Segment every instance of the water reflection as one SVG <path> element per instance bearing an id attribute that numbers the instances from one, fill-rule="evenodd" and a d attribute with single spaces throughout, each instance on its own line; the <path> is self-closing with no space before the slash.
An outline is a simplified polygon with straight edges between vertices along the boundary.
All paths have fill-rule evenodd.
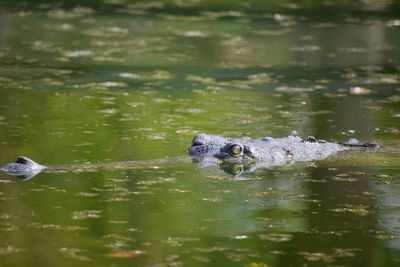
<path id="1" fill-rule="evenodd" d="M 0 40 L 3 44 L 3 56 L 6 61 L 11 63 L 17 61 L 36 64 L 46 67 L 70 68 L 76 64 L 83 66 L 95 65 L 102 68 L 106 66 L 124 66 L 145 67 L 151 64 L 153 68 L 167 69 L 181 67 L 198 66 L 228 69 L 237 68 L 247 68 L 279 66 L 293 66 L 300 67 L 309 66 L 317 68 L 352 67 L 393 64 L 386 60 L 387 54 L 395 54 L 396 43 L 387 37 L 391 29 L 384 21 L 360 18 L 350 14 L 335 21 L 307 18 L 286 11 L 287 14 L 269 13 L 255 15 L 243 13 L 238 17 L 227 16 L 236 23 L 234 28 L 227 25 L 224 16 L 215 16 L 220 13 L 205 12 L 193 17 L 183 16 L 169 16 L 164 13 L 159 16 L 121 16 L 117 13 L 112 13 L 108 16 L 95 16 L 97 11 L 88 7 L 76 7 L 68 10 L 60 9 L 49 10 L 44 16 L 24 13 L 6 13 L 1 16 Z M 24 37 L 20 40 L 9 33 L 17 27 L 21 34 L 34 31 L 35 38 Z M 75 40 L 73 44 L 66 46 L 68 38 Z M 16 50 L 10 51 L 4 48 L 12 45 Z M 43 33 L 52 31 L 51 38 Z M 29 20 L 30 24 L 20 25 Z M 22 55 L 22 51 L 30 51 Z M 167 20 L 168 27 L 164 27 Z"/>
<path id="2" fill-rule="evenodd" d="M 12 172 L 1 170 L 6 174 L 11 176 L 15 176 L 21 179 L 22 180 L 28 180 L 34 177 L 43 171 L 43 170 L 38 169 L 34 170 L 29 169 L 29 170 L 18 172 Z"/>
<path id="3" fill-rule="evenodd" d="M 377 240 L 363 233 L 376 229 L 377 219 L 374 209 L 376 206 L 375 198 L 368 183 L 369 177 L 363 168 L 344 168 L 337 172 L 321 168 L 314 170 L 312 175 L 317 178 L 324 177 L 328 177 L 328 182 L 325 184 L 312 183 L 309 187 L 313 195 L 318 196 L 324 208 L 316 206 L 311 209 L 309 221 L 311 229 L 315 230 L 315 238 L 311 238 L 310 242 L 320 251 L 327 251 L 337 257 L 349 257 L 350 263 L 356 265 L 375 266 L 374 257 L 370 257 L 378 245 Z M 343 242 L 339 236 L 358 236 L 351 242 Z M 321 233 L 330 236 L 323 240 L 319 237 Z M 323 222 L 335 222 L 329 225 L 327 224 L 321 224 L 321 217 Z M 328 257 L 322 260 L 329 261 L 329 254 Z M 338 213 L 344 216 L 337 216 Z"/>

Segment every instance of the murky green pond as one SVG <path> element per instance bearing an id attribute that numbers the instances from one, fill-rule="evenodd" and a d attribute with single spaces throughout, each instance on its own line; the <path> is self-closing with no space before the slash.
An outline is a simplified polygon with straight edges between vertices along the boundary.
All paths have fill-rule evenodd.
<path id="1" fill-rule="evenodd" d="M 57 2 L 53 1 L 11 1 L 0 1 L 0 166 L 10 162 L 20 155 L 25 155 L 43 164 L 86 163 L 136 161 L 143 162 L 134 168 L 60 172 L 44 172 L 26 181 L 0 172 L 0 266 L 246 266 L 250 267 L 303 266 L 400 266 L 400 33 L 399 6 L 389 1 L 337 2 L 307 1 L 221 1 L 181 0 L 160 2 L 118 0 Z M 344 141 L 352 137 L 376 141 L 383 147 L 376 151 L 359 151 L 337 155 L 322 161 L 293 164 L 259 169 L 235 177 L 216 166 L 201 168 L 191 163 L 186 151 L 193 135 L 199 132 L 235 137 L 281 136 L 295 128 L 302 136 L 313 135 L 328 140 Z"/>

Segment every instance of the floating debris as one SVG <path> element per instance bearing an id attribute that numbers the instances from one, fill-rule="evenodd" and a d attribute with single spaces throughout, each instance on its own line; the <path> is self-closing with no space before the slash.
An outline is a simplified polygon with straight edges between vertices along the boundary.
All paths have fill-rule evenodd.
<path id="1" fill-rule="evenodd" d="M 259 235 L 259 237 L 261 240 L 265 240 L 275 242 L 286 242 L 291 240 L 292 239 L 292 235 L 290 234 L 286 234 L 272 233 L 270 234 L 265 234 Z"/>
<path id="2" fill-rule="evenodd" d="M 214 202 L 212 203 L 221 202 L 221 199 L 216 197 L 214 198 L 201 198 L 201 200 L 208 202 Z"/>
<path id="3" fill-rule="evenodd" d="M 391 27 L 396 27 L 400 26 L 400 20 L 391 20 L 386 22 L 386 26 Z"/>
<path id="4" fill-rule="evenodd" d="M 180 34 L 184 36 L 185 37 L 195 37 L 204 38 L 209 36 L 209 34 L 205 32 L 197 31 L 187 31 Z"/>
<path id="5" fill-rule="evenodd" d="M 243 12 L 230 10 L 231 11 L 224 11 L 216 12 L 208 11 L 202 12 L 203 17 L 213 20 L 225 17 L 239 18 L 244 16 Z"/>
<path id="6" fill-rule="evenodd" d="M 269 265 L 264 263 L 260 263 L 252 262 L 247 264 L 246 263 L 245 267 L 269 267 Z"/>
<path id="7" fill-rule="evenodd" d="M 174 0 L 172 1 L 176 6 L 181 7 L 182 7 L 186 8 L 195 6 L 200 3 L 201 3 L 201 0 Z"/>
<path id="8" fill-rule="evenodd" d="M 353 177 L 349 177 L 349 174 L 343 173 L 344 174 L 339 174 L 335 176 L 330 178 L 330 179 L 334 181 L 347 182 L 357 182 L 359 179 Z"/>
<path id="9" fill-rule="evenodd" d="M 105 109 L 97 111 L 104 114 L 114 114 L 118 112 L 119 112 L 119 110 L 111 108 L 109 109 Z"/>
<path id="10" fill-rule="evenodd" d="M 88 57 L 92 55 L 93 53 L 92 51 L 88 50 L 77 50 L 75 51 L 68 51 L 64 52 L 64 56 L 73 58 L 84 57 Z"/>
<path id="11" fill-rule="evenodd" d="M 216 80 L 214 78 L 208 77 L 203 77 L 191 75 L 188 75 L 186 78 L 186 80 L 195 82 L 199 82 L 205 84 L 215 84 Z"/>
<path id="12" fill-rule="evenodd" d="M 310 199 L 309 196 L 303 194 L 300 194 L 296 195 L 291 195 L 283 197 L 283 199 L 288 200 L 300 201 L 304 202 L 317 203 L 321 203 L 321 200 L 315 199 Z"/>
<path id="13" fill-rule="evenodd" d="M 346 203 L 345 207 L 333 209 L 331 211 L 337 212 L 339 213 L 343 213 L 348 212 L 354 214 L 358 216 L 365 216 L 369 214 L 370 212 L 368 211 L 366 206 L 358 206 L 347 204 Z"/>
<path id="14" fill-rule="evenodd" d="M 110 81 L 106 82 L 100 83 L 106 87 L 126 87 L 127 85 L 127 83 L 123 82 L 116 82 Z"/>
<path id="15" fill-rule="evenodd" d="M 318 252 L 300 252 L 299 254 L 303 256 L 307 261 L 315 262 L 320 261 L 326 263 L 334 262 L 333 255 L 328 255 L 324 253 Z"/>
<path id="16" fill-rule="evenodd" d="M 85 250 L 83 250 L 75 248 L 68 248 L 62 247 L 64 248 L 59 249 L 59 251 L 72 258 L 76 259 L 80 261 L 90 261 L 91 259 L 81 255 L 77 255 L 80 253 L 85 252 Z"/>
<path id="17" fill-rule="evenodd" d="M 400 118 L 400 113 L 393 113 L 391 116 L 395 118 Z"/>
<path id="18" fill-rule="evenodd" d="M 343 75 L 343 76 L 351 82 L 353 83 L 362 84 L 399 84 L 399 76 L 394 74 L 392 74 L 372 73 L 365 77 L 360 75 L 358 75 L 354 72 L 348 72 Z"/>
<path id="19" fill-rule="evenodd" d="M 102 210 L 85 210 L 81 211 L 77 211 L 73 212 L 72 217 L 72 219 L 77 220 L 91 219 L 96 218 L 94 219 L 100 218 L 103 212 Z"/>
<path id="20" fill-rule="evenodd" d="M 17 216 L 9 214 L 0 214 L 0 219 L 10 219 L 19 218 Z"/>
<path id="21" fill-rule="evenodd" d="M 58 80 L 56 80 L 49 78 L 46 78 L 42 79 L 42 82 L 47 85 L 59 87 L 64 85 L 64 83 Z"/>
<path id="22" fill-rule="evenodd" d="M 59 25 L 55 25 L 54 28 L 54 29 L 64 31 L 69 31 L 74 29 L 75 28 L 74 25 L 73 25 L 69 23 L 63 23 Z"/>
<path id="23" fill-rule="evenodd" d="M 386 232 L 382 230 L 371 229 L 367 231 L 372 234 L 374 238 L 381 240 L 390 240 L 398 238 L 394 235 L 387 233 Z"/>
<path id="24" fill-rule="evenodd" d="M 356 86 L 354 87 L 350 87 L 349 92 L 352 95 L 366 95 L 371 93 L 371 90 L 363 87 Z"/>
<path id="25" fill-rule="evenodd" d="M 17 248 L 9 245 L 9 246 L 4 247 L 0 247 L 0 255 L 7 255 L 20 252 L 25 250 L 26 249 Z"/>
<path id="26" fill-rule="evenodd" d="M 400 181 L 399 177 L 395 177 L 390 175 L 383 174 L 379 174 L 378 176 L 377 174 L 378 181 L 384 184 L 390 185 L 393 184 L 399 184 L 400 182 Z"/>
<path id="27" fill-rule="evenodd" d="M 298 46 L 289 48 L 289 51 L 292 52 L 316 52 L 321 50 L 321 47 L 320 47 L 316 45 L 306 45 L 302 46 Z"/>
<path id="28" fill-rule="evenodd" d="M 143 102 L 131 102 L 127 104 L 129 105 L 129 106 L 134 108 L 145 105 L 145 103 Z"/>
<path id="29" fill-rule="evenodd" d="M 192 257 L 195 261 L 203 263 L 209 263 L 210 261 L 211 260 L 207 257 L 201 256 L 194 256 Z"/>
<path id="30" fill-rule="evenodd" d="M 285 93 L 300 93 L 311 92 L 315 90 L 312 88 L 293 87 L 290 86 L 280 86 L 274 89 L 276 92 Z"/>
<path id="31" fill-rule="evenodd" d="M 168 191 L 171 193 L 188 193 L 191 191 L 189 190 L 177 188 L 175 189 L 169 189 Z"/>
<path id="32" fill-rule="evenodd" d="M 161 9 L 164 7 L 164 3 L 160 2 L 152 1 L 154 2 L 151 1 L 147 2 L 142 2 L 131 4 L 130 3 L 127 7 L 128 9 L 133 11 L 134 10 L 140 10 L 157 9 Z"/>
<path id="33" fill-rule="evenodd" d="M 90 15 L 94 13 L 94 11 L 92 8 L 86 7 L 76 7 L 70 10 L 58 9 L 54 9 L 48 13 L 48 16 L 52 18 L 61 19 L 71 19 L 86 16 Z"/>
<path id="34" fill-rule="evenodd" d="M 151 133 L 146 136 L 146 139 L 149 140 L 165 140 L 167 138 L 167 134 L 165 133 L 161 133 L 162 132 L 158 133 Z"/>
<path id="35" fill-rule="evenodd" d="M 178 112 L 183 113 L 188 113 L 197 114 L 206 112 L 206 110 L 194 108 L 191 108 L 183 109 L 180 108 L 175 110 Z"/>
<path id="36" fill-rule="evenodd" d="M 131 73 L 119 73 L 118 76 L 122 78 L 125 78 L 134 79 L 141 76 L 137 75 L 139 74 Z"/>
<path id="37" fill-rule="evenodd" d="M 258 74 L 253 74 L 248 76 L 248 83 L 253 85 L 256 84 L 263 84 L 272 81 L 270 75 L 267 73 L 256 73 Z"/>
<path id="38" fill-rule="evenodd" d="M 233 237 L 234 239 L 239 240 L 243 240 L 248 239 L 248 236 L 246 235 L 237 235 Z"/>
<path id="39" fill-rule="evenodd" d="M 116 258 L 131 258 L 139 256 L 145 253 L 141 250 L 134 250 L 132 251 L 120 251 L 112 252 L 104 255 L 107 257 Z"/>
<path id="40" fill-rule="evenodd" d="M 87 197 L 94 197 L 99 195 L 98 193 L 82 192 L 78 193 L 77 192 L 76 196 Z"/>
<path id="41" fill-rule="evenodd" d="M 39 229 L 47 229 L 58 230 L 71 231 L 75 231 L 86 230 L 87 228 L 88 227 L 72 226 L 67 226 L 52 224 L 33 223 L 31 223 L 26 226 L 29 227 Z"/>
<path id="42" fill-rule="evenodd" d="M 104 201 L 107 202 L 123 202 L 130 201 L 128 200 L 130 199 L 121 197 L 115 196 L 110 198 Z"/>
<path id="43" fill-rule="evenodd" d="M 138 74 L 140 73 L 130 73 L 126 72 L 120 73 L 117 75 L 122 78 L 137 80 L 169 80 L 173 78 L 173 74 L 167 71 L 161 70 L 156 70 L 150 73 Z"/>

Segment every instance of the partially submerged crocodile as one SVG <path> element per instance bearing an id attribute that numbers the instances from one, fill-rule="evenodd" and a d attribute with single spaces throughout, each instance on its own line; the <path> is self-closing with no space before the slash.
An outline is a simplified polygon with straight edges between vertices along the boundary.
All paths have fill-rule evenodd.
<path id="1" fill-rule="evenodd" d="M 191 145 L 188 150 L 194 161 L 200 166 L 204 166 L 213 165 L 217 162 L 223 163 L 219 166 L 225 171 L 235 175 L 239 174 L 243 171 L 243 167 L 246 166 L 248 172 L 258 168 L 282 165 L 290 162 L 299 161 L 311 161 L 324 159 L 338 152 L 355 148 L 365 148 L 374 149 L 380 146 L 375 142 L 367 142 L 363 143 L 354 138 L 342 143 L 334 143 L 323 140 L 319 140 L 312 136 L 303 139 L 299 137 L 296 131 L 291 131 L 286 137 L 280 138 L 265 137 L 260 139 L 253 140 L 249 138 L 233 139 L 213 135 L 199 134 L 194 137 Z"/>
<path id="2" fill-rule="evenodd" d="M 265 137 L 260 139 L 254 140 L 248 138 L 234 139 L 213 135 L 199 134 L 194 137 L 188 151 L 194 162 L 201 166 L 221 164 L 220 167 L 231 174 L 238 175 L 239 171 L 232 171 L 232 164 L 241 163 L 251 163 L 255 164 L 256 168 L 280 165 L 290 162 L 297 161 L 307 161 L 320 160 L 325 158 L 340 151 L 358 147 L 365 148 L 379 148 L 378 144 L 374 142 L 361 143 L 355 138 L 343 143 L 336 143 L 319 140 L 314 137 L 310 136 L 305 139 L 300 138 L 296 131 L 291 131 L 286 137 L 280 138 Z M 44 170 L 57 171 L 89 171 L 99 169 L 134 169 L 140 167 L 146 167 L 168 164 L 172 162 L 186 162 L 187 158 L 170 158 L 147 161 L 130 161 L 110 163 L 90 163 L 55 165 L 45 166 L 35 162 L 27 157 L 19 156 L 17 160 L 2 167 L 1 170 L 10 175 L 18 176 L 26 179 L 31 178 Z M 226 166 L 230 166 L 227 171 Z"/>

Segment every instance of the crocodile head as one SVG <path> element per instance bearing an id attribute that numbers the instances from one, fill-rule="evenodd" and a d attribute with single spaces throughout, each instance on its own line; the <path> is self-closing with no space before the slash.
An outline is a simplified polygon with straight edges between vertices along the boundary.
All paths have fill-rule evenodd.
<path id="1" fill-rule="evenodd" d="M 29 158 L 22 156 L 21 156 L 17 158 L 15 162 L 10 163 L 0 168 L 0 170 L 4 171 L 5 173 L 9 175 L 16 176 L 23 179 L 30 179 L 43 170 L 47 168 L 47 167 L 39 164 Z"/>
<path id="2" fill-rule="evenodd" d="M 203 134 L 197 134 L 192 140 L 192 142 L 189 148 L 188 147 L 188 152 L 190 156 L 199 158 L 206 157 L 216 157 L 220 152 L 221 148 L 225 147 L 230 141 L 230 139 L 224 138 L 219 136 Z"/>
<path id="3" fill-rule="evenodd" d="M 203 134 L 199 134 L 194 137 L 190 146 L 188 150 L 189 155 L 195 158 L 208 158 L 212 157 L 220 159 L 226 161 L 237 161 L 250 160 L 256 158 L 257 152 L 258 152 L 256 148 L 250 144 L 246 143 L 245 140 L 240 140 L 221 137 L 219 136 Z"/>

